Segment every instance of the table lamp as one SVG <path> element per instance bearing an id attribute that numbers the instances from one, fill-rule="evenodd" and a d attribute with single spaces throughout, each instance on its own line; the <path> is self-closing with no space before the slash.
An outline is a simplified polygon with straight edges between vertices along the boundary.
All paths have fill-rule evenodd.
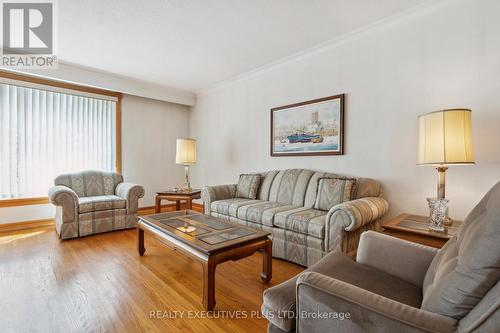
<path id="1" fill-rule="evenodd" d="M 185 166 L 185 185 L 184 190 L 191 191 L 191 188 L 189 180 L 189 166 L 195 164 L 196 164 L 196 140 L 192 139 L 176 139 L 176 164 L 181 164 Z"/>
<path id="2" fill-rule="evenodd" d="M 471 130 L 471 110 L 467 109 L 448 109 L 425 114 L 418 117 L 419 139 L 418 164 L 422 165 L 435 166 L 438 172 L 437 198 L 427 198 L 430 210 L 429 229 L 437 231 L 444 231 L 444 225 L 450 225 L 452 221 L 448 216 L 448 199 L 445 198 L 445 173 L 449 165 L 465 165 L 474 164 L 472 149 Z"/>

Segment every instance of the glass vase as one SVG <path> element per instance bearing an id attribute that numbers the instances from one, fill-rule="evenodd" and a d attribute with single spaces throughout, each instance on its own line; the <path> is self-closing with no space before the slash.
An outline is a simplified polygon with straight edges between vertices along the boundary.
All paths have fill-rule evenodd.
<path id="1" fill-rule="evenodd" d="M 445 198 L 440 199 L 434 198 L 427 198 L 428 203 L 430 212 L 429 223 L 429 229 L 434 231 L 443 232 L 445 231 L 445 227 L 444 227 L 447 215 L 448 204 L 449 200 Z"/>

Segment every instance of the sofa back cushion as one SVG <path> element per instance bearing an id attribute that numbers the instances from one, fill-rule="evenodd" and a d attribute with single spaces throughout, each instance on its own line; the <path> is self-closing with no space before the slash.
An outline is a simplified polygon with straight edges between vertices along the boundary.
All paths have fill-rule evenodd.
<path id="1" fill-rule="evenodd" d="M 458 319 L 462 318 L 467 315 L 497 282 L 500 278 L 500 181 L 492 188 L 466 218 L 455 237 L 448 241 L 434 258 L 427 272 L 424 280 L 422 309 Z"/>
<path id="2" fill-rule="evenodd" d="M 54 184 L 66 186 L 72 189 L 80 197 L 94 196 L 107 195 L 111 195 L 115 194 L 115 189 L 117 185 L 123 181 L 123 177 L 121 174 L 109 172 L 104 172 L 91 170 L 77 173 L 64 174 L 59 176 L 54 180 Z"/>
<path id="3" fill-rule="evenodd" d="M 270 190 L 274 180 L 279 171 L 277 170 L 271 170 L 273 171 L 264 172 L 260 173 L 261 177 L 261 181 L 258 192 L 257 199 L 267 201 L 269 200 Z"/>
<path id="4" fill-rule="evenodd" d="M 337 177 L 333 178 L 327 177 L 322 177 L 318 179 L 318 191 L 315 202 L 314 209 L 329 211 L 334 206 L 344 202 L 353 200 L 356 192 L 356 178 L 341 178 Z"/>
<path id="5" fill-rule="evenodd" d="M 278 172 L 274 178 L 271 186 L 268 200 L 274 202 L 291 205 L 303 206 L 306 193 L 310 180 L 314 172 L 306 169 L 286 169 Z"/>

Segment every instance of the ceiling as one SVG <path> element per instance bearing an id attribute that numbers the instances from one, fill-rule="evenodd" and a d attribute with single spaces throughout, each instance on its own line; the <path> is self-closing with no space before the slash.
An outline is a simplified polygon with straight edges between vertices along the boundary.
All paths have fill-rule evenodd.
<path id="1" fill-rule="evenodd" d="M 58 47 L 57 54 L 60 61 L 166 86 L 192 91 L 198 91 L 343 35 L 357 29 L 427 2 L 428 0 L 207 0 L 84 0 L 58 0 Z"/>

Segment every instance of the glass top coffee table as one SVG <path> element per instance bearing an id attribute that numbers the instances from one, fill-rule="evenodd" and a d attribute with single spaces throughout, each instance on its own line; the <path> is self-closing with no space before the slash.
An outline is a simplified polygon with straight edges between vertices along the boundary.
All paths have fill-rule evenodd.
<path id="1" fill-rule="evenodd" d="M 139 216 L 137 249 L 141 256 L 145 254 L 144 237 L 144 230 L 162 242 L 201 262 L 203 267 L 203 304 L 206 310 L 211 311 L 215 306 L 215 269 L 218 264 L 230 260 L 238 260 L 251 255 L 258 250 L 263 250 L 263 269 L 261 275 L 262 282 L 270 282 L 272 275 L 272 242 L 269 238 L 270 233 L 258 230 L 189 210 L 184 210 L 143 216 Z"/>

